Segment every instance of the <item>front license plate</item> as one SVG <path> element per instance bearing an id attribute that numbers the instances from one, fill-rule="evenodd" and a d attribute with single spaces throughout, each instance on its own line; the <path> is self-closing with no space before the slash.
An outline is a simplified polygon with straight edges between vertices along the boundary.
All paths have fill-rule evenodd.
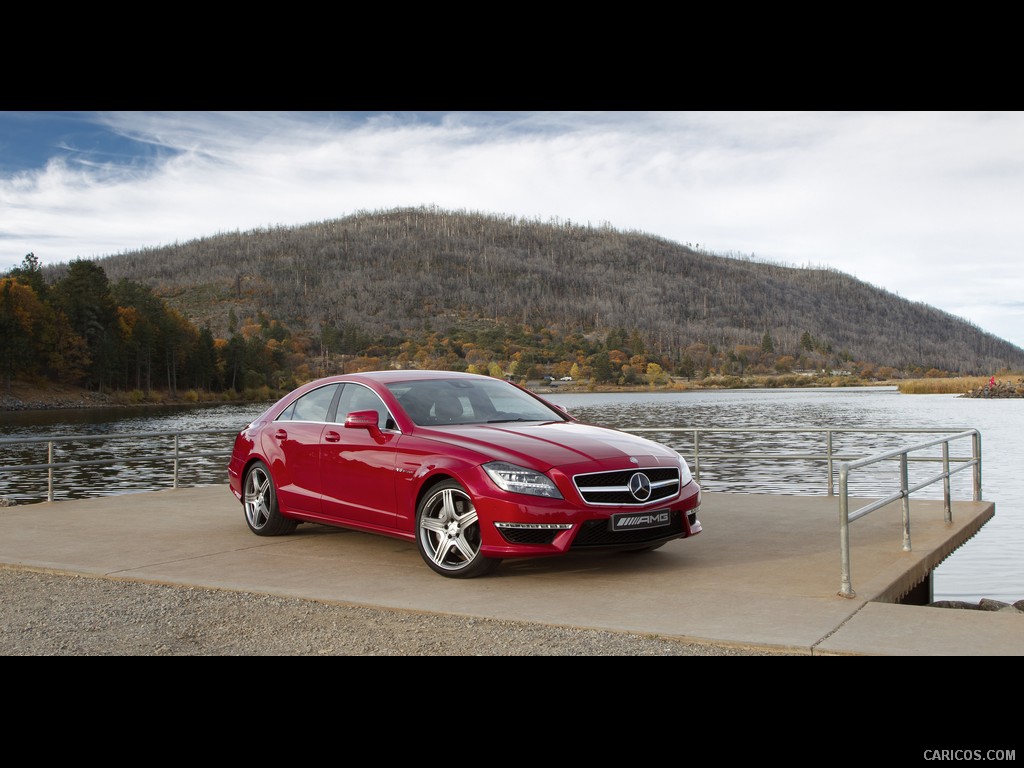
<path id="1" fill-rule="evenodd" d="M 613 515 L 611 519 L 611 530 L 616 532 L 623 531 L 648 529 L 668 526 L 671 521 L 671 510 L 656 510 L 656 511 L 632 513 L 621 513 Z"/>

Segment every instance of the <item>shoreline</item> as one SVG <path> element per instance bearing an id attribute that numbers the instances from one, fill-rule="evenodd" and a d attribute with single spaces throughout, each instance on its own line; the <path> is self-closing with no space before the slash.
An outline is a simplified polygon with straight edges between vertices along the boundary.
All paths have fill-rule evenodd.
<path id="1" fill-rule="evenodd" d="M 708 377 L 699 381 L 674 379 L 669 384 L 601 385 L 577 382 L 567 385 L 551 386 L 538 381 L 522 382 L 523 386 L 539 395 L 629 393 L 671 394 L 731 390 L 777 390 L 835 388 L 896 388 L 900 394 L 951 394 L 969 398 L 1024 398 L 1024 376 L 1012 381 L 1008 373 L 992 384 L 983 377 L 947 379 L 909 379 L 878 381 L 851 381 L 838 377 L 816 377 L 796 382 L 790 377 L 744 377 L 724 376 Z M 156 390 L 148 395 L 138 391 L 109 393 L 94 392 L 88 389 L 55 385 L 36 386 L 14 381 L 0 396 L 0 413 L 68 409 L 240 404 L 251 403 L 272 403 L 290 391 L 273 392 L 265 388 L 251 392 L 217 395 L 187 390 L 185 395 L 171 396 Z"/>
<path id="2" fill-rule="evenodd" d="M 145 398 L 130 397 L 123 393 L 100 393 L 83 389 L 61 388 L 36 388 L 15 386 L 0 396 L 0 413 L 95 408 L 131 408 L 157 406 L 218 405 L 256 403 L 273 403 L 288 392 L 271 393 L 266 397 L 223 397 L 211 395 L 194 397 L 184 396 L 171 397 L 161 393 L 155 393 Z M 661 386 L 641 385 L 584 385 L 552 387 L 530 382 L 523 386 L 542 396 L 569 394 L 573 395 L 619 393 L 678 394 L 685 392 L 700 392 L 753 389 L 804 389 L 849 387 L 864 388 L 882 388 L 899 386 L 894 382 L 879 382 L 856 384 L 814 383 L 798 386 L 771 386 L 753 382 L 742 386 L 727 386 L 716 382 L 707 385 L 690 382 L 682 385 Z"/>

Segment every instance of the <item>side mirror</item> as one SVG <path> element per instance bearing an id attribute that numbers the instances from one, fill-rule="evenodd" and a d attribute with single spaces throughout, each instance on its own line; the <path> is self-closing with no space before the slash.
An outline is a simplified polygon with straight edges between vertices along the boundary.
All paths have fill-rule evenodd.
<path id="1" fill-rule="evenodd" d="M 373 410 L 364 410 L 349 413 L 346 417 L 344 423 L 344 428 L 361 429 L 368 429 L 371 433 L 379 432 L 379 428 L 378 424 L 379 418 L 377 411 Z"/>

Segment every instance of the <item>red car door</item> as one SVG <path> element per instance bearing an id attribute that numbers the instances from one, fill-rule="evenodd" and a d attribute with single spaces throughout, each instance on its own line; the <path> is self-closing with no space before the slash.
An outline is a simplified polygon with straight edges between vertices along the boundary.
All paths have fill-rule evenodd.
<path id="1" fill-rule="evenodd" d="M 382 400 L 370 388 L 350 383 L 345 385 L 337 410 L 336 423 L 327 426 L 320 439 L 320 479 L 323 515 L 341 521 L 346 520 L 377 528 L 394 529 L 396 525 L 395 463 L 396 449 L 401 436 Z M 344 427 L 346 415 L 358 411 L 375 411 L 378 415 L 376 429 Z"/>
<path id="2" fill-rule="evenodd" d="M 279 503 L 284 510 L 292 509 L 319 514 L 322 508 L 321 499 L 320 444 L 330 410 L 340 388 L 340 384 L 330 384 L 305 394 L 281 413 L 271 429 L 264 432 L 262 447 L 275 481 Z"/>

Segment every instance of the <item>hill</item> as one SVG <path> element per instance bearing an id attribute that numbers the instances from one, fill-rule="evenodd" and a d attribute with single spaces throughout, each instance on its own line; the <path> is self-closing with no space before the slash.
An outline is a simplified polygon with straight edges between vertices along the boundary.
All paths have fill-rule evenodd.
<path id="1" fill-rule="evenodd" d="M 698 370 L 716 356 L 737 372 L 766 365 L 761 355 L 792 358 L 790 368 L 858 365 L 921 372 L 933 369 L 965 375 L 1024 369 L 1024 350 L 936 308 L 910 301 L 833 269 L 801 268 L 703 251 L 640 232 L 425 208 L 369 212 L 298 226 L 219 234 L 184 243 L 97 259 L 112 282 L 123 279 L 144 284 L 198 326 L 208 326 L 217 337 L 227 338 L 241 318 L 264 316 L 318 341 L 321 352 L 392 355 L 410 340 L 447 339 L 456 356 L 487 345 L 534 346 L 543 359 L 545 347 L 580 348 L 596 340 L 635 356 L 638 350 L 673 364 L 691 360 Z"/>

